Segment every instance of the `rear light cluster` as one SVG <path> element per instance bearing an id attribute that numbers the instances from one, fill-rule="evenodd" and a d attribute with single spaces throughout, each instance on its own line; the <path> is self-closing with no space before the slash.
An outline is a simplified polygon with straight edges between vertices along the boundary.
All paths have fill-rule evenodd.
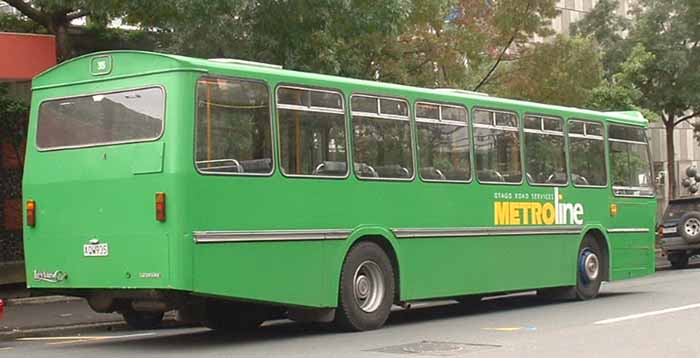
<path id="1" fill-rule="evenodd" d="M 166 220 L 166 196 L 164 192 L 157 192 L 156 195 L 155 199 L 156 215 L 156 220 L 160 222 L 165 222 Z"/>
<path id="2" fill-rule="evenodd" d="M 30 227 L 35 227 L 36 225 L 36 202 L 33 200 L 28 200 L 26 204 L 26 224 Z"/>

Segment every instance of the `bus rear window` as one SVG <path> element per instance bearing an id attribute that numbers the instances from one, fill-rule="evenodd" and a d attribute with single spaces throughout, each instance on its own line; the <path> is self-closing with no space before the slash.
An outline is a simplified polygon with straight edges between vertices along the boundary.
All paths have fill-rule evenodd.
<path id="1" fill-rule="evenodd" d="M 104 145 L 145 141 L 157 139 L 162 134 L 165 108 L 165 96 L 162 88 L 147 88 L 141 89 L 68 98 L 45 101 L 40 105 L 37 132 L 37 145 L 40 150 L 46 150 Z"/>

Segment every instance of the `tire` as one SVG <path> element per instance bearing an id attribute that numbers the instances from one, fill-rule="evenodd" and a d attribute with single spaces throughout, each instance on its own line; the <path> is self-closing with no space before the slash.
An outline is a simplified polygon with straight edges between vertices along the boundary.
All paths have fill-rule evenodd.
<path id="1" fill-rule="evenodd" d="M 344 331 L 364 331 L 380 328 L 387 320 L 393 303 L 395 288 L 394 273 L 392 263 L 382 248 L 373 242 L 360 242 L 351 248 L 345 259 L 341 272 L 339 292 L 339 301 L 335 316 L 335 326 Z"/>
<path id="2" fill-rule="evenodd" d="M 133 329 L 139 330 L 143 330 L 154 329 L 159 327 L 163 318 L 164 314 L 163 312 L 142 312 L 131 310 L 129 310 L 121 314 L 129 327 Z"/>
<path id="3" fill-rule="evenodd" d="M 678 228 L 683 239 L 689 244 L 693 244 L 700 243 L 700 213 L 693 211 L 694 212 L 689 212 L 683 215 L 679 221 Z"/>
<path id="4" fill-rule="evenodd" d="M 219 301 L 208 301 L 206 307 L 204 325 L 209 328 L 214 330 L 226 332 L 241 332 L 258 328 L 264 321 L 268 319 L 269 312 L 262 306 L 249 303 L 223 302 Z"/>
<path id="5" fill-rule="evenodd" d="M 690 256 L 685 253 L 671 253 L 673 254 L 669 254 L 668 259 L 673 269 L 683 269 L 687 267 L 689 262 L 689 257 Z"/>
<path id="6" fill-rule="evenodd" d="M 575 289 L 575 298 L 579 300 L 588 300 L 597 297 L 602 283 L 603 273 L 607 263 L 603 261 L 604 257 L 601 249 L 596 241 L 590 236 L 586 236 L 581 244 L 576 262 L 577 266 L 577 277 Z"/>

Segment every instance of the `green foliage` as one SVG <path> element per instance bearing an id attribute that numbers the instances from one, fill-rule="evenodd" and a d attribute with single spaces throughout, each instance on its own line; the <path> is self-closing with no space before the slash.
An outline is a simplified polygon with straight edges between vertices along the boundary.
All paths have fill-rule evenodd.
<path id="1" fill-rule="evenodd" d="M 501 86 L 496 93 L 502 96 L 533 101 L 563 105 L 580 107 L 584 105 L 594 89 L 601 84 L 603 68 L 599 60 L 599 55 L 590 40 L 583 38 L 569 38 L 562 36 L 556 36 L 552 41 L 536 44 L 524 50 L 520 59 L 509 65 L 505 71 Z"/>
<path id="2" fill-rule="evenodd" d="M 8 140 L 14 149 L 18 159 L 23 157 L 19 155 L 21 143 L 26 136 L 26 132 L 29 113 L 29 107 L 24 103 L 13 99 L 8 96 L 7 84 L 0 84 L 0 140 Z"/>

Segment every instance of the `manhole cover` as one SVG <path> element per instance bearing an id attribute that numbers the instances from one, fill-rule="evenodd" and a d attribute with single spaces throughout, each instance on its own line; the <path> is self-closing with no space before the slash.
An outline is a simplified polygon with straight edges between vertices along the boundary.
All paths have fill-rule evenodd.
<path id="1" fill-rule="evenodd" d="M 424 341 L 420 342 L 386 347 L 370 350 L 374 352 L 401 354 L 415 354 L 429 356 L 437 356 L 439 357 L 459 355 L 489 349 L 499 348 L 500 345 L 463 343 L 451 342 Z"/>

